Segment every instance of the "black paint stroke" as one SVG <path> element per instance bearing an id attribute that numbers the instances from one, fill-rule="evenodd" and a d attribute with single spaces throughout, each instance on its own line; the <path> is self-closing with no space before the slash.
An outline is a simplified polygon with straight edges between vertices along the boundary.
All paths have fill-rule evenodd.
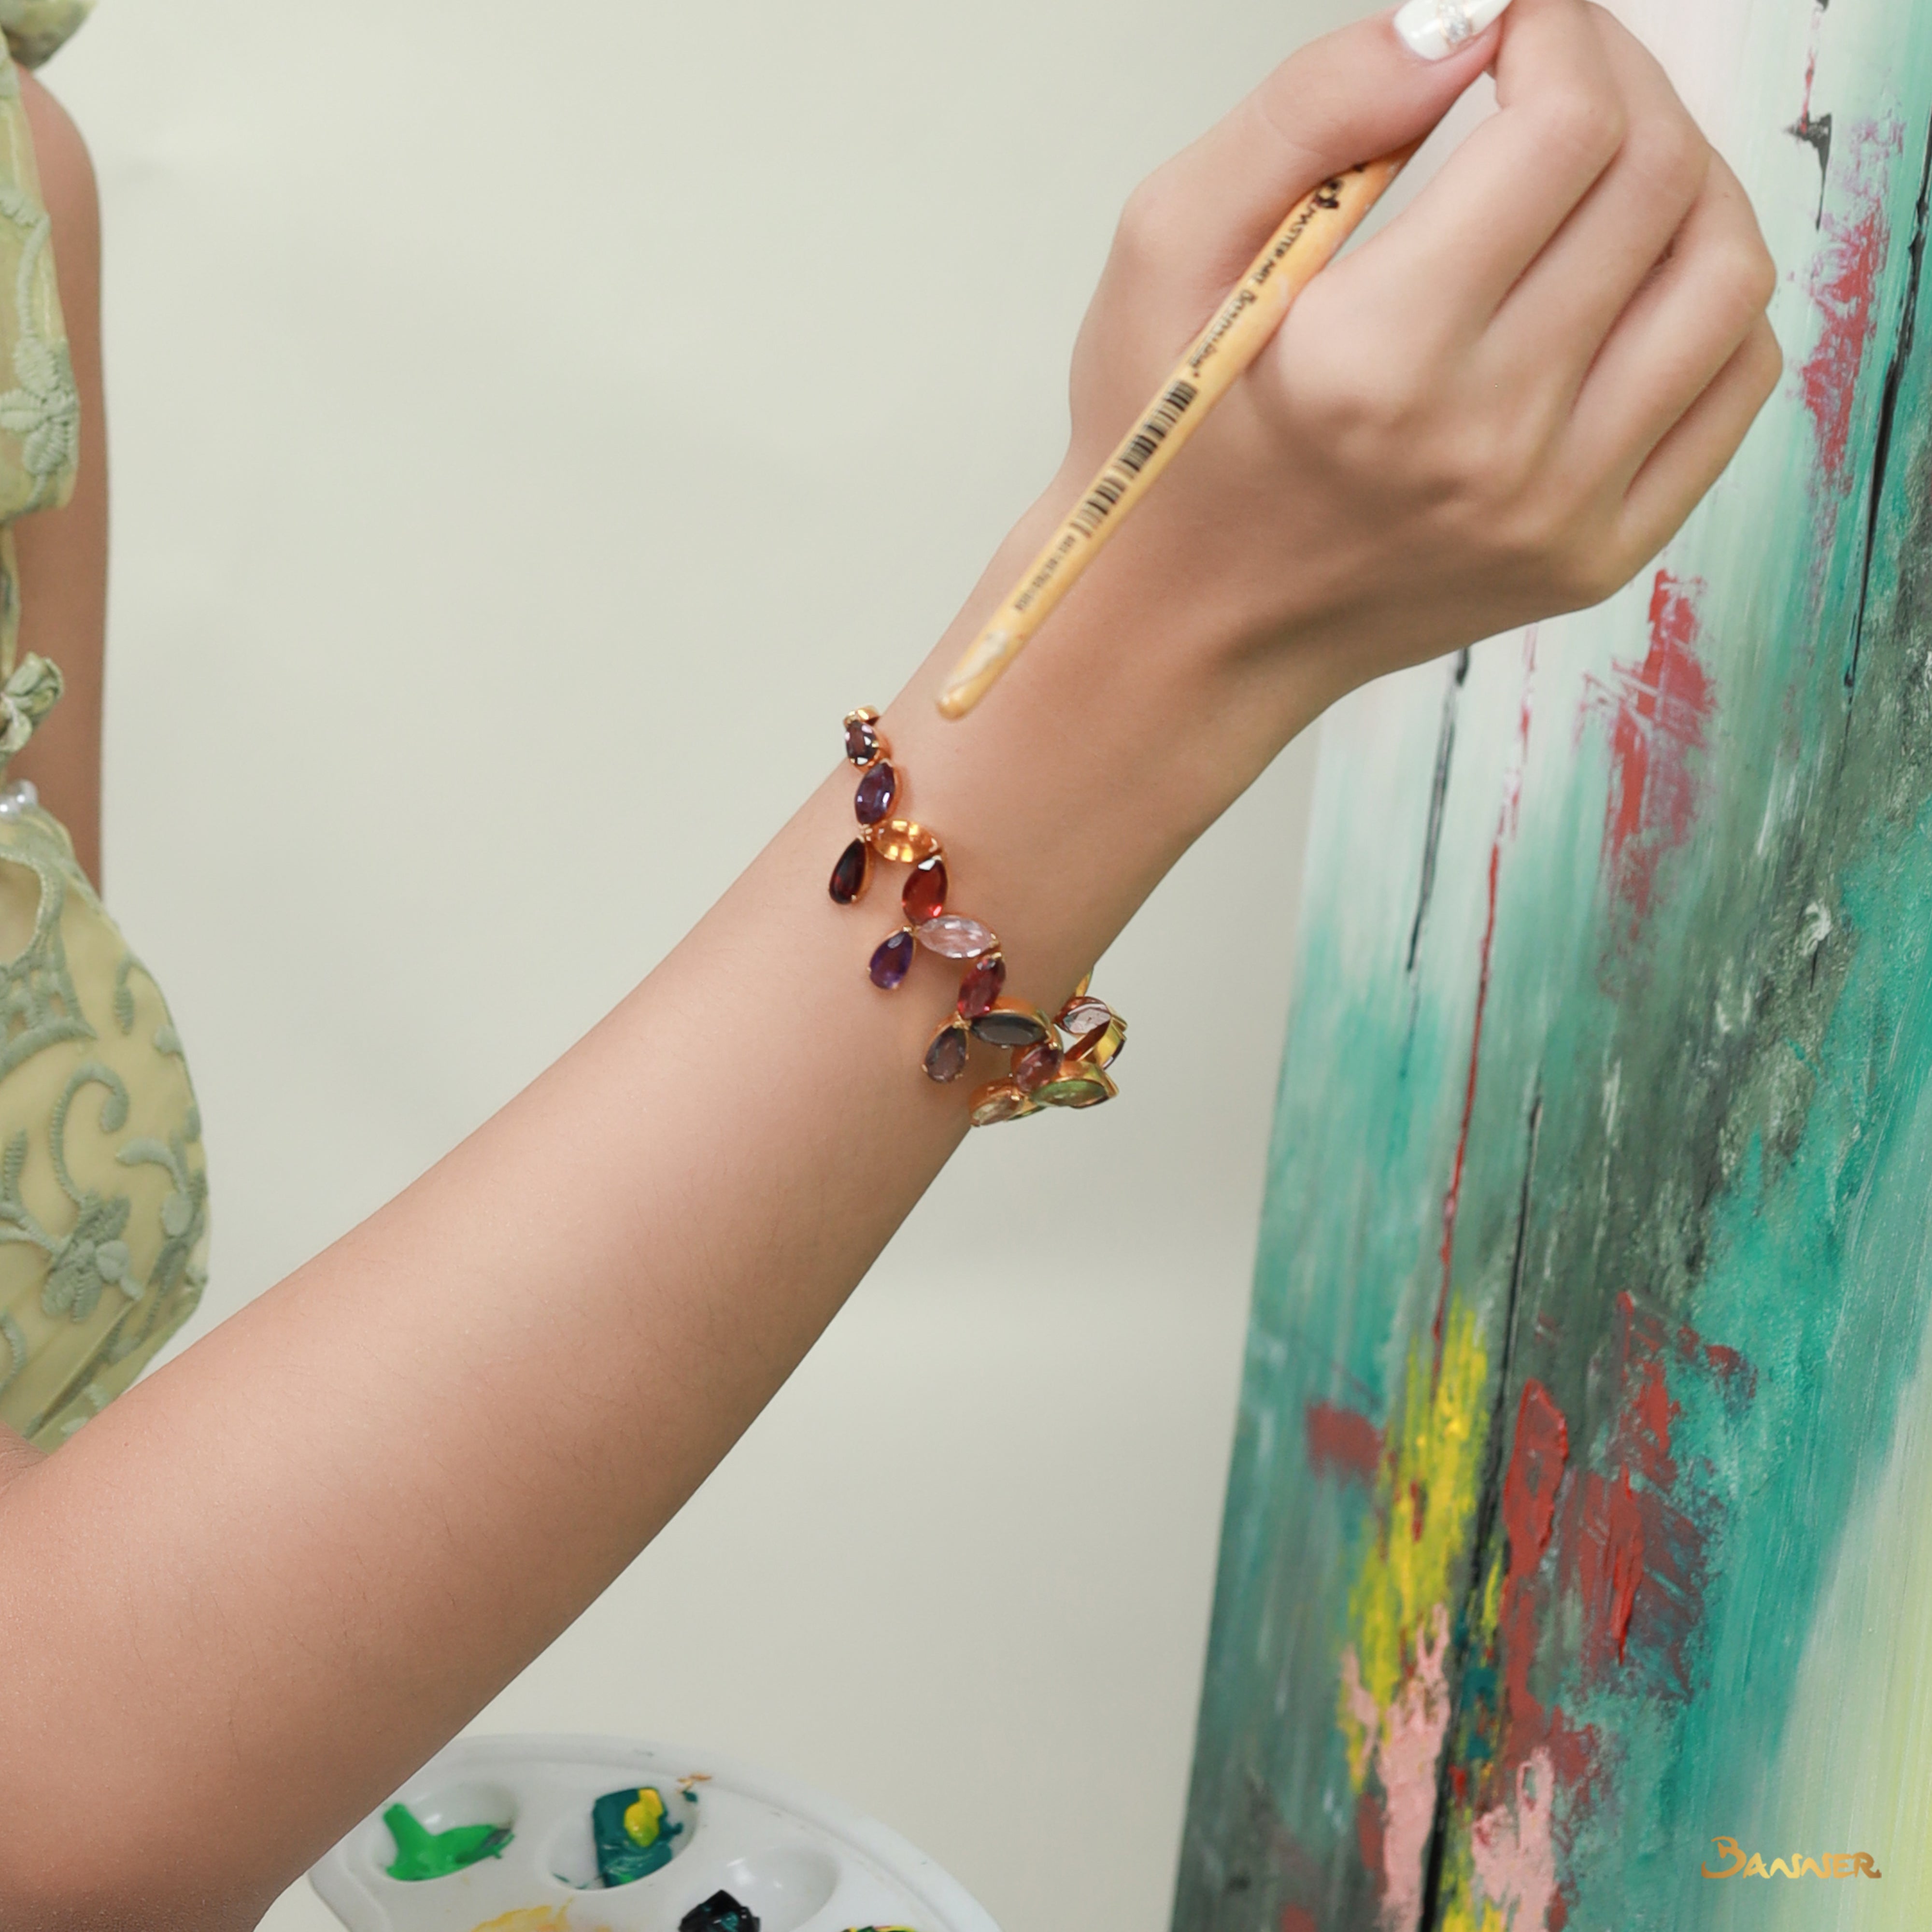
<path id="1" fill-rule="evenodd" d="M 1450 1811 L 1462 1682 L 1500 1521 L 1504 1483 L 1504 1448 L 1526 1257 L 1531 1202 L 1543 1106 L 1539 1081 L 1527 1118 L 1527 1149 L 1520 1192 L 1518 1217 L 1503 1320 L 1502 1348 L 1492 1401 L 1469 1570 L 1444 1677 L 1451 1715 L 1438 1765 L 1419 1928 L 1436 1928 L 1450 1828 Z"/>
<path id="2" fill-rule="evenodd" d="M 1412 974 L 1416 967 L 1420 936 L 1432 895 L 1454 740 L 1458 696 L 1468 674 L 1472 653 L 1466 646 L 1456 653 L 1450 682 L 1446 689 L 1432 778 L 1418 897 L 1407 953 L 1406 971 Z"/>
<path id="3" fill-rule="evenodd" d="M 1908 250 L 1907 286 L 1899 328 L 1885 376 L 1867 508 L 1865 538 L 1850 658 L 1843 677 L 1848 700 L 1855 687 L 1862 649 L 1882 501 L 1903 379 L 1913 347 L 1919 290 L 1927 242 L 1928 217 L 1932 217 L 1932 122 L 1929 122 L 1912 232 Z"/>
<path id="4" fill-rule="evenodd" d="M 1817 209 L 1814 220 L 1814 229 L 1821 226 L 1827 186 L 1832 137 L 1833 117 L 1828 113 L 1814 118 L 1807 107 L 1785 131 L 1796 140 L 1814 149 L 1821 171 Z"/>

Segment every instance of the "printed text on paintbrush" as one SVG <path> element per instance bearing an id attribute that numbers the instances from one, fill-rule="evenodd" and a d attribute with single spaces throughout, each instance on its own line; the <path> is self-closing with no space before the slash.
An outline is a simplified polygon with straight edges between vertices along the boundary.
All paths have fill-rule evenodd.
<path id="1" fill-rule="evenodd" d="M 1302 288 L 1337 252 L 1415 151 L 1414 145 L 1325 180 L 1299 204 L 1270 240 L 1006 600 L 962 657 L 938 701 L 943 716 L 964 717 L 985 695 L 1211 408 L 1261 352 Z"/>

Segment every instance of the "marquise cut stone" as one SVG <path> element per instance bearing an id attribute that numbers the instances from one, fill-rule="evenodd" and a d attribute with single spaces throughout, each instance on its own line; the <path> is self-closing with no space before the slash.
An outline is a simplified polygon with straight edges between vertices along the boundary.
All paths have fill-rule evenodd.
<path id="1" fill-rule="evenodd" d="M 955 959 L 976 958 L 994 950 L 998 944 L 995 935 L 982 922 L 962 915 L 947 914 L 926 920 L 916 928 L 918 941 L 929 950 Z"/>
<path id="2" fill-rule="evenodd" d="M 1050 1027 L 1042 1016 L 1021 1001 L 1002 999 L 969 1022 L 974 1036 L 989 1044 L 1008 1048 L 1029 1048 L 1050 1038 Z"/>
<path id="3" fill-rule="evenodd" d="M 1034 1110 L 1030 1098 L 1010 1079 L 988 1083 L 974 1092 L 970 1103 L 970 1124 L 975 1127 L 1018 1118 Z"/>
<path id="4" fill-rule="evenodd" d="M 872 826 L 869 840 L 877 855 L 890 862 L 915 864 L 939 854 L 941 847 L 938 836 L 925 827 L 902 818 L 891 818 Z"/>
<path id="5" fill-rule="evenodd" d="M 1012 1077 L 1024 1091 L 1030 1094 L 1058 1076 L 1061 1070 L 1062 1057 L 1060 1048 L 1049 1040 L 1030 1047 L 1016 1055 L 1012 1067 Z"/>
<path id="6" fill-rule="evenodd" d="M 898 776 L 890 763 L 882 761 L 872 766 L 860 779 L 855 794 L 854 810 L 860 823 L 874 826 L 890 815 L 898 794 Z"/>
<path id="7" fill-rule="evenodd" d="M 1003 955 L 994 951 L 980 958 L 963 978 L 956 1005 L 959 1016 L 970 1020 L 989 1010 L 1002 993 L 1006 971 Z"/>

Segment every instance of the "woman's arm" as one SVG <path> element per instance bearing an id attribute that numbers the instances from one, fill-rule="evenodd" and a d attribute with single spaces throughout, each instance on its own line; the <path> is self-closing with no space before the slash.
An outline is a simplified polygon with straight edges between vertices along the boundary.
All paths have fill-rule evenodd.
<path id="1" fill-rule="evenodd" d="M 926 964 L 890 996 L 866 982 L 865 960 L 892 919 L 887 884 L 853 911 L 829 903 L 824 882 L 853 829 L 849 768 L 822 785 L 686 941 L 578 1047 L 392 1205 L 140 1384 L 55 1454 L 20 1467 L 0 1492 L 0 1641 L 12 1660 L 0 1778 L 0 1923 L 217 1932 L 250 1924 L 305 1864 L 438 1747 L 592 1600 L 675 1512 L 795 1366 L 963 1136 L 963 1090 L 931 1087 L 916 1068 L 957 981 Z M 1068 992 L 1181 851 L 1328 701 L 1365 677 L 1606 592 L 1658 547 L 1729 458 L 1778 370 L 1762 316 L 1771 277 L 1748 208 L 1641 50 L 1581 0 L 1520 0 L 1506 25 L 1438 68 L 1417 62 L 1378 19 L 1311 47 L 1134 199 L 1076 354 L 1069 458 L 885 720 L 920 818 L 943 832 L 959 900 L 1001 933 L 1016 992 L 1049 1008 Z M 1334 168 L 1420 134 L 1492 59 L 1503 106 L 1406 214 L 1324 276 L 1026 658 L 966 724 L 943 724 L 932 700 L 958 650 L 1285 206 Z"/>
<path id="2" fill-rule="evenodd" d="M 32 780 L 45 805 L 68 828 L 82 868 L 100 886 L 100 773 L 108 506 L 106 442 L 101 374 L 100 311 L 100 238 L 98 199 L 92 164 L 79 130 L 58 104 L 29 72 L 17 70 L 22 97 L 32 129 L 44 200 L 51 220 L 58 290 L 81 407 L 80 462 L 73 496 L 64 508 L 34 513 L 14 526 L 22 598 L 20 650 L 46 656 L 60 667 L 65 685 L 62 700 L 9 768 L 9 776 Z"/>

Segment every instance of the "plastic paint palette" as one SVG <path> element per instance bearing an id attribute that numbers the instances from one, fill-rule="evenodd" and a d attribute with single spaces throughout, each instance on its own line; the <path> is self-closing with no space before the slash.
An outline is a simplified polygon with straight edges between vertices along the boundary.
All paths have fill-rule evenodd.
<path id="1" fill-rule="evenodd" d="M 897 1834 L 846 1808 L 777 1775 L 736 1767 L 703 1753 L 614 1738 L 558 1736 L 466 1737 L 455 1741 L 394 1795 L 431 1833 L 470 1825 L 507 1827 L 513 1834 L 499 1853 L 445 1876 L 406 1882 L 388 1876 L 397 1850 L 382 1807 L 350 1832 L 309 1874 L 314 1888 L 350 1932 L 475 1932 L 511 1912 L 532 1912 L 531 1932 L 546 1906 L 567 1932 L 676 1932 L 685 1915 L 722 1890 L 757 1915 L 760 1932 L 844 1932 L 869 1926 L 918 1932 L 999 1932 L 994 1921 L 957 1882 Z M 591 1822 L 594 1801 L 625 1786 L 656 1788 L 680 1832 L 670 1839 L 671 1857 L 659 1870 L 621 1887 L 601 1886 Z"/>

